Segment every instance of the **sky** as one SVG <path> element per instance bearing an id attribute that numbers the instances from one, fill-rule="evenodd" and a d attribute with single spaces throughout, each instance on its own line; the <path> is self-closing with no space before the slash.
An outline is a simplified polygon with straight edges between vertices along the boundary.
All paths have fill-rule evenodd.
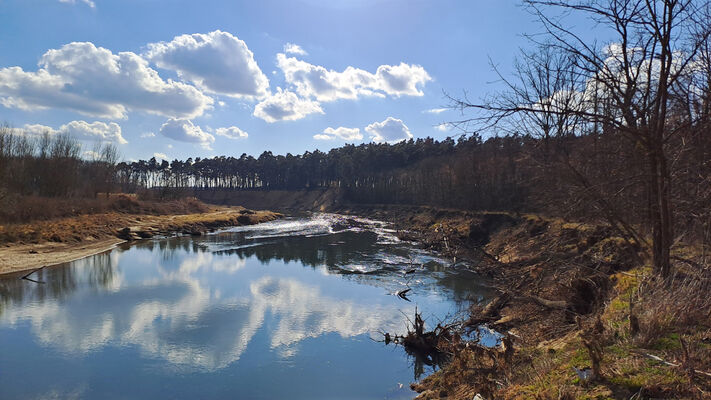
<path id="1" fill-rule="evenodd" d="M 499 84 L 489 62 L 497 64 L 505 74 L 519 49 L 528 43 L 522 34 L 540 30 L 533 17 L 514 1 L 454 0 L 421 1 L 413 0 L 283 0 L 238 1 L 216 0 L 0 0 L 0 120 L 31 135 L 43 132 L 72 134 L 88 148 L 99 142 L 114 142 L 125 160 L 224 156 L 258 155 L 265 151 L 281 154 L 330 149 L 347 143 L 394 142 L 412 137 L 441 139 L 462 134 L 441 123 L 463 118 L 459 111 L 449 109 L 445 93 L 477 99 L 494 92 Z"/>

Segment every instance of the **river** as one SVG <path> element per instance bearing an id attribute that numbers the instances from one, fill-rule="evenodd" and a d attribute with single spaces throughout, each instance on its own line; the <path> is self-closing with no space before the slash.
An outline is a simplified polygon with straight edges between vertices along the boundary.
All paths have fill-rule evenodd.
<path id="1" fill-rule="evenodd" d="M 12 277 L 0 278 L 0 399 L 222 399 L 398 399 L 413 398 L 408 383 L 433 371 L 398 347 L 382 343 L 382 333 L 403 334 L 417 307 L 430 327 L 443 320 L 460 317 L 471 303 L 488 296 L 480 278 L 465 267 L 423 250 L 417 244 L 400 241 L 384 222 L 329 214 L 315 214 L 283 219 L 253 226 L 233 228 L 198 237 L 177 237 L 147 240 L 59 266 L 42 269 L 30 277 L 38 282 Z M 405 300 L 395 294 L 410 287 Z"/>

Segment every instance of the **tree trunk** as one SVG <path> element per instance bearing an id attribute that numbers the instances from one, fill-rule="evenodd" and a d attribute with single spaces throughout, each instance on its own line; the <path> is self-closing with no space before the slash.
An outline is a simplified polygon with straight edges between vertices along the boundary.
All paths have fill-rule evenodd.
<path id="1" fill-rule="evenodd" d="M 655 272 L 664 278 L 668 277 L 671 271 L 670 250 L 672 243 L 673 230 L 671 218 L 671 211 L 669 201 L 669 186 L 670 178 L 662 148 L 662 143 L 660 142 L 655 144 L 654 148 L 650 153 L 650 188 L 652 196 L 651 213 L 653 233 L 653 265 Z"/>

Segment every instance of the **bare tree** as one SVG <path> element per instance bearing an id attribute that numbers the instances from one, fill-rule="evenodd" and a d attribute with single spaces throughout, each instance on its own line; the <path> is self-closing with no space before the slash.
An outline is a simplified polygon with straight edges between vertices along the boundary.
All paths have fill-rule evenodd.
<path id="1" fill-rule="evenodd" d="M 573 126 L 580 134 L 599 129 L 611 131 L 635 143 L 639 156 L 646 160 L 645 185 L 649 195 L 648 215 L 652 230 L 652 254 L 654 269 L 664 278 L 670 274 L 670 251 L 673 241 L 673 210 L 670 193 L 672 184 L 668 146 L 671 139 L 695 121 L 670 119 L 670 109 L 675 101 L 674 92 L 695 70 L 711 33 L 710 20 L 706 18 L 710 2 L 689 0 L 601 0 L 559 1 L 527 0 L 523 2 L 538 17 L 544 30 L 543 40 L 537 35 L 528 36 L 532 42 L 555 54 L 544 59 L 563 60 L 567 63 L 542 63 L 535 57 L 525 58 L 534 66 L 522 69 L 529 74 L 518 75 L 519 83 L 514 84 L 506 81 L 508 88 L 505 96 L 498 96 L 479 104 L 456 98 L 456 105 L 462 108 L 484 110 L 484 114 L 463 122 L 497 124 L 514 117 L 537 122 L 545 136 L 569 134 L 568 124 L 558 125 L 566 129 L 555 131 L 548 130 L 549 121 L 575 120 Z M 613 39 L 603 46 L 589 40 L 565 25 L 565 17 L 573 13 L 585 15 L 602 32 L 611 34 Z M 537 86 L 540 77 L 553 76 L 552 84 L 543 87 Z"/>

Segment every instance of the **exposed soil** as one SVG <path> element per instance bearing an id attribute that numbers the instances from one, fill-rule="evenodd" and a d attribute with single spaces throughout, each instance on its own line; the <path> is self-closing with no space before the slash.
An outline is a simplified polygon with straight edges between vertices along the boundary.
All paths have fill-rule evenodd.
<path id="1" fill-rule="evenodd" d="M 268 211 L 253 211 L 240 207 L 208 206 L 204 205 L 206 212 L 172 215 L 154 215 L 112 212 L 53 219 L 47 221 L 0 225 L 0 274 L 12 273 L 70 261 L 107 250 L 119 243 L 162 235 L 182 234 L 197 235 L 223 227 L 255 224 L 280 218 L 281 214 Z"/>
<path id="2" fill-rule="evenodd" d="M 711 288 L 711 273 L 700 274 L 693 247 L 674 249 L 675 270 L 682 272 L 673 284 L 656 282 L 642 250 L 631 245 L 604 224 L 574 222 L 534 215 L 493 212 L 471 212 L 414 206 L 376 205 L 345 205 L 335 191 L 256 192 L 213 194 L 212 201 L 233 205 L 243 199 L 251 208 L 328 211 L 353 214 L 391 222 L 402 238 L 415 240 L 455 261 L 465 260 L 499 292 L 489 303 L 473 305 L 469 319 L 427 331 L 424 325 L 414 328 L 415 338 L 441 335 L 445 340 L 432 340 L 450 361 L 439 371 L 412 386 L 420 399 L 447 398 L 470 400 L 480 393 L 485 398 L 540 399 L 611 398 L 709 398 L 711 383 L 711 302 L 706 294 Z M 148 215 L 126 212 L 110 212 L 0 227 L 0 263 L 0 274 L 67 261 L 108 249 L 121 241 L 172 233 L 197 234 L 224 226 L 258 223 L 280 217 L 279 213 L 250 211 L 240 207 L 212 207 L 206 212 L 183 215 Z M 458 335 L 484 325 L 503 334 L 501 345 L 487 349 Z"/>
<path id="3" fill-rule="evenodd" d="M 403 238 L 416 240 L 454 260 L 467 260 L 473 268 L 488 279 L 499 294 L 490 303 L 473 305 L 468 320 L 444 332 L 439 326 L 420 335 L 430 343 L 436 343 L 439 351 L 450 355 L 449 362 L 439 371 L 412 386 L 419 394 L 418 399 L 448 398 L 469 400 L 480 394 L 483 398 L 546 399 L 603 398 L 709 398 L 711 386 L 711 312 L 708 299 L 703 295 L 711 286 L 711 277 L 688 274 L 671 285 L 655 283 L 642 250 L 631 245 L 604 224 L 578 223 L 534 215 L 488 212 L 479 213 L 419 207 L 377 205 L 341 207 L 337 211 L 391 221 Z M 501 345 L 487 349 L 457 335 L 462 332 L 472 331 L 483 324 L 503 334 Z M 447 334 L 442 338 L 430 338 L 439 331 Z"/>
<path id="4" fill-rule="evenodd" d="M 340 207 L 343 202 L 342 193 L 338 189 L 331 188 L 327 189 L 321 189 L 290 191 L 284 190 L 224 190 L 214 189 L 202 191 L 196 190 L 194 194 L 201 200 L 210 204 L 231 205 L 238 205 L 257 210 L 265 210 L 296 212 L 313 211 L 327 211 Z"/>
<path id="5" fill-rule="evenodd" d="M 167 215 L 188 214 L 209 211 L 209 206 L 198 200 L 190 197 L 178 199 L 151 200 L 141 199 L 136 194 L 112 193 L 108 195 L 101 194 L 94 198 L 67 198 L 12 195 L 5 196 L 0 203 L 0 224 L 11 224 L 53 220 L 58 218 L 114 212 L 136 214 Z"/>

